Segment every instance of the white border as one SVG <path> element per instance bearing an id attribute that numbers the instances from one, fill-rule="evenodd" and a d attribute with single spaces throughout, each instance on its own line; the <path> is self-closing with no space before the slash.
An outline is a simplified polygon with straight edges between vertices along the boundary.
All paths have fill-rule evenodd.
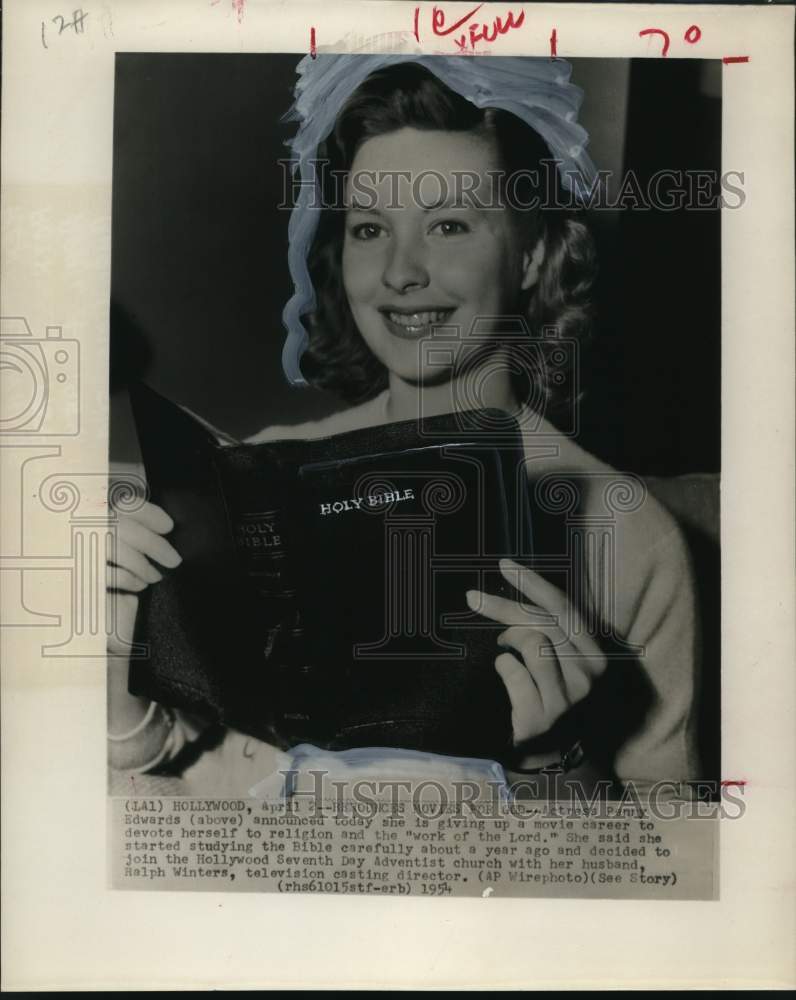
<path id="1" fill-rule="evenodd" d="M 746 780 L 747 816 L 722 827 L 720 903 L 602 902 L 551 900 L 382 900 L 375 898 L 110 892 L 105 887 L 104 662 L 98 659 L 42 661 L 36 630 L 2 630 L 4 988 L 306 985 L 549 986 L 782 986 L 794 981 L 794 581 L 793 8 L 527 5 L 525 26 L 494 45 L 500 54 L 548 55 L 550 28 L 557 27 L 559 56 L 660 56 L 637 31 L 655 24 L 671 31 L 670 58 L 749 55 L 749 62 L 724 67 L 724 166 L 745 171 L 746 206 L 723 218 L 723 746 L 725 777 Z M 102 471 L 107 450 L 107 324 L 109 291 L 114 51 L 307 52 L 312 24 L 320 47 L 360 48 L 371 35 L 390 45 L 411 28 L 412 4 L 390 2 L 247 2 L 240 18 L 228 0 L 99 0 L 84 36 L 55 38 L 43 49 L 40 23 L 66 11 L 50 0 L 11 0 L 4 9 L 2 113 L 2 314 L 26 316 L 35 333 L 54 323 L 82 342 L 85 426 L 78 440 L 61 439 L 65 469 Z M 701 43 L 690 48 L 678 40 L 694 22 L 702 27 Z M 444 4 L 465 13 L 467 4 Z"/>

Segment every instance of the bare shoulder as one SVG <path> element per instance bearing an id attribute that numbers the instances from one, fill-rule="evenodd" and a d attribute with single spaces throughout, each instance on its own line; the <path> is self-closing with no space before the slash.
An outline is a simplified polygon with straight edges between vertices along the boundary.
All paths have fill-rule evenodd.
<path id="1" fill-rule="evenodd" d="M 254 444 L 284 440 L 305 440 L 322 438 L 364 427 L 375 426 L 382 422 L 384 407 L 384 392 L 369 401 L 334 413 L 320 419 L 291 425 L 270 425 L 246 439 L 246 443 Z"/>

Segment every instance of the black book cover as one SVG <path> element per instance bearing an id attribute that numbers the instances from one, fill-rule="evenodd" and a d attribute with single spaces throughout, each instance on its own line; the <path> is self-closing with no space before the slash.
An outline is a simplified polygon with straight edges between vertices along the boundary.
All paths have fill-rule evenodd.
<path id="1" fill-rule="evenodd" d="M 497 569 L 501 556 L 530 559 L 532 535 L 522 440 L 515 421 L 502 411 L 471 411 L 360 429 L 320 439 L 244 444 L 223 441 L 203 421 L 141 384 L 130 392 L 152 501 L 167 510 L 176 525 L 170 539 L 184 561 L 141 596 L 135 639 L 148 645 L 148 656 L 130 661 L 130 692 L 207 716 L 284 748 L 307 741 L 326 749 L 387 746 L 501 760 L 511 749 L 511 706 L 495 666 L 497 636 L 505 627 L 470 611 L 464 596 L 469 588 L 518 598 Z"/>

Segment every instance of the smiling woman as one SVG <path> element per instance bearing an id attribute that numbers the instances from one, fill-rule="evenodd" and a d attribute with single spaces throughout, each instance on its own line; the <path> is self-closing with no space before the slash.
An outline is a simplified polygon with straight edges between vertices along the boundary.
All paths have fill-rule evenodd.
<path id="1" fill-rule="evenodd" d="M 511 598 L 470 589 L 460 600 L 486 621 L 502 624 L 493 662 L 510 701 L 514 769 L 533 770 L 553 764 L 624 781 L 685 781 L 699 776 L 693 710 L 699 632 L 689 558 L 677 525 L 640 485 L 596 459 L 550 421 L 557 409 L 573 404 L 565 374 L 589 328 L 594 252 L 588 228 L 543 185 L 543 160 L 556 156 L 565 188 L 588 192 L 592 166 L 584 152 L 585 136 L 573 120 L 581 95 L 569 83 L 567 65 L 541 60 L 320 56 L 302 63 L 298 105 L 301 123 L 293 149 L 302 165 L 311 154 L 332 165 L 326 177 L 346 178 L 342 207 L 329 194 L 313 209 L 305 188 L 291 218 L 289 259 L 297 290 L 286 308 L 286 372 L 293 380 L 298 359 L 302 381 L 334 391 L 354 406 L 321 420 L 292 426 L 268 426 L 253 441 L 313 438 L 476 407 L 494 407 L 512 415 L 519 426 L 535 515 L 569 515 L 562 549 L 538 565 L 502 560 L 499 572 L 513 588 Z M 192 746 L 197 750 L 182 771 L 192 794 L 243 794 L 276 766 L 275 747 L 229 730 L 209 744 L 195 720 L 158 714 L 116 687 L 110 711 L 131 739 L 142 739 L 142 768 L 160 767 Z M 130 592 L 152 584 L 149 556 L 169 567 L 179 558 L 162 538 L 171 524 L 164 512 L 147 506 L 122 532 L 125 547 L 118 563 Z M 154 757 L 154 724 L 163 747 Z"/>
<path id="2" fill-rule="evenodd" d="M 309 258 L 309 276 L 318 297 L 318 307 L 304 318 L 311 337 L 300 368 L 310 383 L 337 392 L 352 403 L 368 399 L 391 383 L 391 413 L 414 416 L 420 411 L 409 385 L 443 384 L 452 376 L 435 354 L 433 364 L 415 344 L 437 324 L 460 331 L 451 366 L 459 376 L 486 363 L 504 379 L 489 378 L 489 405 L 504 406 L 514 394 L 524 399 L 541 397 L 547 411 L 558 402 L 544 362 L 535 368 L 532 387 L 516 372 L 513 386 L 506 381 L 511 365 L 495 364 L 503 347 L 488 337 L 506 316 L 526 316 L 531 330 L 556 325 L 560 337 L 578 340 L 586 334 L 589 321 L 589 292 L 594 273 L 594 252 L 588 229 L 558 205 L 545 184 L 552 151 L 524 121 L 503 108 L 478 107 L 445 84 L 426 66 L 404 62 L 373 72 L 347 100 L 317 158 L 329 163 L 324 203 L 335 199 L 329 178 L 346 177 L 344 212 L 323 212 Z M 554 353 L 559 347 L 539 341 L 540 354 Z M 423 412 L 438 409 L 427 393 Z M 577 176 L 588 183 L 588 161 Z"/>
<path id="3" fill-rule="evenodd" d="M 354 198 L 347 213 L 342 260 L 343 282 L 353 319 L 368 347 L 387 369 L 395 386 L 398 380 L 422 383 L 449 379 L 452 373 L 438 365 L 418 370 L 417 338 L 430 335 L 433 325 L 454 324 L 465 333 L 454 367 L 460 370 L 473 358 L 465 335 L 475 327 L 478 317 L 495 317 L 519 312 L 519 294 L 534 285 L 545 244 L 540 239 L 535 257 L 524 245 L 523 235 L 510 213 L 492 208 L 478 209 L 477 204 L 494 205 L 490 180 L 500 169 L 496 151 L 487 140 L 465 133 L 404 129 L 366 141 L 356 154 L 350 174 L 369 173 L 379 178 L 374 209 L 358 208 Z M 464 204 L 444 198 L 430 208 L 423 198 L 422 184 L 400 184 L 398 201 L 391 198 L 391 170 L 404 177 L 440 178 L 439 188 L 455 191 L 457 171 L 482 178 Z"/>

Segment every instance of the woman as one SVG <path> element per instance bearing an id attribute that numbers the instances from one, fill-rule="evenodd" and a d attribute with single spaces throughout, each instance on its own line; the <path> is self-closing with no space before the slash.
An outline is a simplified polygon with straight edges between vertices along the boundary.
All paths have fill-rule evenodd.
<path id="1" fill-rule="evenodd" d="M 587 192 L 594 173 L 583 149 L 586 135 L 573 121 L 581 96 L 560 60 L 323 55 L 300 65 L 296 109 L 301 124 L 292 146 L 302 184 L 290 226 L 290 264 L 297 291 L 284 311 L 288 335 L 282 360 L 289 379 L 337 391 L 352 407 L 321 421 L 264 429 L 253 441 L 321 437 L 356 428 L 454 411 L 463 404 L 496 407 L 515 415 L 522 431 L 529 477 L 542 504 L 546 485 L 565 482 L 574 488 L 572 511 L 581 526 L 611 524 L 609 548 L 595 546 L 567 572 L 563 588 L 527 567 L 504 560 L 500 570 L 517 591 L 518 601 L 472 591 L 465 596 L 472 610 L 504 626 L 494 662 L 511 702 L 518 770 L 578 766 L 584 745 L 593 770 L 625 781 L 686 780 L 698 776 L 693 727 L 698 631 L 686 545 L 673 521 L 641 488 L 628 500 L 633 484 L 584 451 L 548 419 L 559 400 L 549 361 L 563 342 L 577 342 L 587 335 L 594 256 L 588 230 L 573 215 L 552 204 L 544 160 L 559 160 L 559 181 L 574 194 Z M 233 731 L 210 743 L 200 725 L 127 695 L 123 670 L 114 670 L 110 698 L 111 764 L 151 771 L 189 744 L 199 749 L 182 776 L 192 794 L 242 795 L 278 766 L 275 749 Z M 165 538 L 172 524 L 166 513 L 148 504 L 136 516 L 122 519 L 114 582 L 131 628 L 139 591 L 161 578 L 152 561 L 168 569 L 180 560 Z M 422 349 L 438 326 L 456 331 L 449 355 Z M 537 349 L 532 366 L 518 364 L 517 316 Z M 321 162 L 324 168 L 319 184 L 306 184 Z"/>

